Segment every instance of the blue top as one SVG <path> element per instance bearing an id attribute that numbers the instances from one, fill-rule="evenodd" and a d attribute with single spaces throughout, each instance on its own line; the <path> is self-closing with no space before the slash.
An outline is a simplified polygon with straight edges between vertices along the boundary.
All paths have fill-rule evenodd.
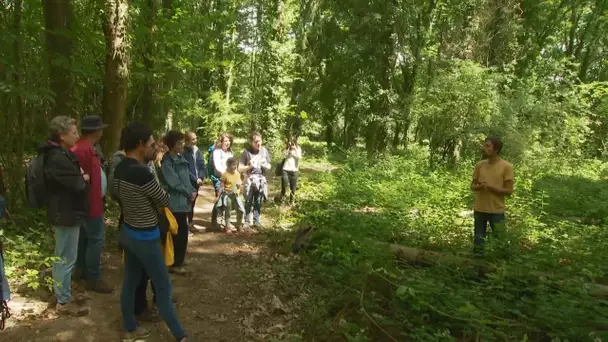
<path id="1" fill-rule="evenodd" d="M 147 230 L 135 229 L 125 223 L 122 224 L 122 229 L 126 229 L 126 230 L 130 237 L 136 240 L 142 241 L 146 241 L 155 240 L 160 238 L 160 231 L 158 226 L 150 228 L 152 229 Z"/>
<path id="2" fill-rule="evenodd" d="M 196 190 L 191 183 L 190 177 L 189 164 L 187 160 L 180 154 L 173 156 L 169 153 L 166 153 L 162 160 L 161 172 L 170 197 L 169 209 L 174 213 L 187 213 L 191 211 L 190 198 L 191 194 L 197 191 Z"/>
<path id="3" fill-rule="evenodd" d="M 197 146 L 191 147 L 184 147 L 184 158 L 188 161 L 190 174 L 190 180 L 193 185 L 196 185 L 198 179 L 204 180 L 206 176 L 206 169 L 203 155 L 200 150 Z"/>

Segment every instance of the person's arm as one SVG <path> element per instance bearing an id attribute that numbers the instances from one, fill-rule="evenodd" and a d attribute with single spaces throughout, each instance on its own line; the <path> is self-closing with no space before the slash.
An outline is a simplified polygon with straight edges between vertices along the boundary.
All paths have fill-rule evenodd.
<path id="1" fill-rule="evenodd" d="M 492 192 L 499 195 L 506 196 L 510 196 L 513 191 L 514 180 L 513 173 L 513 169 L 510 165 L 505 168 L 503 179 L 503 183 L 502 187 L 495 187 L 487 185 L 486 187 L 488 191 Z"/>
<path id="2" fill-rule="evenodd" d="M 75 155 L 78 162 L 84 173 L 90 176 L 92 173 L 92 158 L 95 157 L 93 150 L 87 149 L 77 145 L 72 149 L 72 153 Z"/>
<path id="3" fill-rule="evenodd" d="M 300 147 L 298 146 L 297 145 L 295 149 L 295 153 L 294 157 L 298 160 L 302 158 L 302 151 Z"/>
<path id="4" fill-rule="evenodd" d="M 53 163 L 52 167 L 45 168 L 46 176 L 65 187 L 77 193 L 88 191 L 88 185 L 80 171 L 80 169 L 71 162 L 68 156 L 59 155 L 55 157 L 57 161 Z"/>
<path id="5" fill-rule="evenodd" d="M 154 176 L 151 172 L 146 172 L 144 176 L 143 173 L 142 176 L 145 180 L 142 189 L 143 194 L 148 198 L 151 199 L 154 204 L 159 207 L 168 207 L 170 198 L 168 194 L 167 194 L 156 180 Z M 144 170 L 142 168 L 142 174 Z"/>
<path id="6" fill-rule="evenodd" d="M 266 170 L 266 171 L 271 169 L 271 157 L 269 152 L 264 146 L 265 154 L 265 163 L 262 163 L 261 167 Z"/>
<path id="7" fill-rule="evenodd" d="M 238 171 L 241 173 L 245 173 L 249 172 L 252 168 L 252 165 L 250 164 L 250 160 L 247 154 L 247 150 L 243 151 L 243 152 L 239 161 Z"/>
<path id="8" fill-rule="evenodd" d="M 483 186 L 479 183 L 479 172 L 480 166 L 478 163 L 475 167 L 472 178 L 471 186 L 470 186 L 472 191 L 477 191 L 481 190 Z"/>
<path id="9" fill-rule="evenodd" d="M 196 170 L 195 159 L 195 155 L 193 151 L 194 150 L 185 150 L 183 154 L 184 158 L 187 160 L 188 164 L 189 175 L 189 179 L 191 183 L 196 184 L 197 182 Z"/>
<path id="10" fill-rule="evenodd" d="M 192 194 L 186 186 L 186 185 L 182 183 L 178 175 L 174 170 L 172 161 L 170 156 L 162 160 L 161 170 L 166 184 L 168 188 L 176 191 L 190 198 Z"/>
<path id="11" fill-rule="evenodd" d="M 202 181 L 207 177 L 206 172 L 206 167 L 203 155 L 199 148 L 198 150 L 197 148 L 196 155 L 196 161 L 198 172 L 198 178 Z"/>

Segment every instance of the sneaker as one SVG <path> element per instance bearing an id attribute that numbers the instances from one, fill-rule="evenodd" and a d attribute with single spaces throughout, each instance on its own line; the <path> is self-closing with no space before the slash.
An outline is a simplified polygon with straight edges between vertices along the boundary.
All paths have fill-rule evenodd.
<path id="1" fill-rule="evenodd" d="M 74 301 L 70 301 L 66 304 L 62 304 L 56 303 L 56 311 L 58 315 L 69 315 L 79 317 L 85 316 L 89 314 L 89 308 L 85 306 L 81 305 Z"/>
<path id="2" fill-rule="evenodd" d="M 179 266 L 169 267 L 169 272 L 172 273 L 180 275 L 186 275 L 187 273 L 187 272 L 184 267 Z"/>
<path id="3" fill-rule="evenodd" d="M 162 321 L 162 318 L 159 313 L 156 309 L 146 309 L 140 314 L 135 316 L 138 321 L 155 323 L 158 322 Z"/>
<path id="4" fill-rule="evenodd" d="M 134 341 L 145 339 L 151 335 L 151 331 L 141 326 L 139 326 L 133 331 L 124 333 L 122 340 L 124 342 L 136 342 Z"/>
<path id="5" fill-rule="evenodd" d="M 195 225 L 194 224 L 190 224 L 189 228 L 189 232 L 195 234 L 193 233 L 198 233 L 199 231 L 199 229 L 195 227 Z"/>
<path id="6" fill-rule="evenodd" d="M 112 287 L 104 281 L 102 280 L 97 280 L 93 281 L 89 281 L 88 284 L 88 289 L 95 292 L 105 294 L 109 294 L 113 292 L 114 291 Z"/>

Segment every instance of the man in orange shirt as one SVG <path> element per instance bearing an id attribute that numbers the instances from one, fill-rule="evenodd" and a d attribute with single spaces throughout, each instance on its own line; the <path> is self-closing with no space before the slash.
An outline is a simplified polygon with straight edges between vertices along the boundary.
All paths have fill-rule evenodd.
<path id="1" fill-rule="evenodd" d="M 476 164 L 470 189 L 475 192 L 474 217 L 474 232 L 475 252 L 479 253 L 483 253 L 483 244 L 486 236 L 488 223 L 489 223 L 493 233 L 499 236 L 504 228 L 505 214 L 505 197 L 511 195 L 513 191 L 514 178 L 513 167 L 511 164 L 501 158 L 500 155 L 503 145 L 500 137 L 489 137 L 485 139 L 482 149 L 485 159 Z"/>

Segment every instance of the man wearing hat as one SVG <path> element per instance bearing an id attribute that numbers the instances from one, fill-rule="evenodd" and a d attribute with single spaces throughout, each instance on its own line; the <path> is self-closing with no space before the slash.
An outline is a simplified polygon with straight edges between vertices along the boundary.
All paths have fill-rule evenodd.
<path id="1" fill-rule="evenodd" d="M 76 265 L 77 269 L 87 282 L 88 289 L 100 293 L 110 293 L 114 290 L 101 278 L 101 251 L 104 245 L 104 212 L 102 182 L 102 169 L 99 156 L 94 146 L 99 142 L 103 130 L 106 126 L 100 116 L 85 116 L 81 122 L 81 138 L 71 150 L 76 156 L 81 167 L 90 178 L 89 204 L 90 206 L 89 215 L 81 229 L 79 239 L 78 253 Z"/>

